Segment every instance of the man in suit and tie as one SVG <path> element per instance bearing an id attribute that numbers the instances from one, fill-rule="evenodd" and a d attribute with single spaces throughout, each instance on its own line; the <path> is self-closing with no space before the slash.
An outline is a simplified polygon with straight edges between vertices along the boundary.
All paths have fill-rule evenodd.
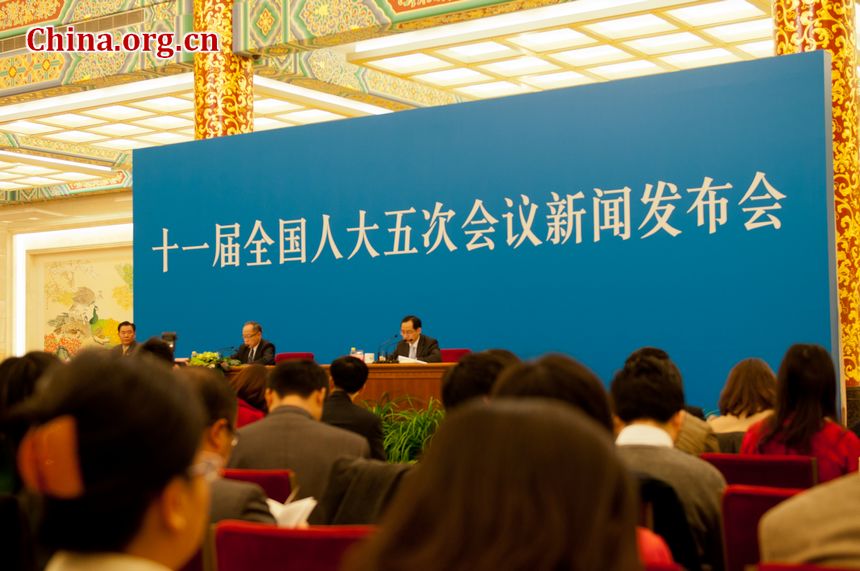
<path id="1" fill-rule="evenodd" d="M 242 331 L 243 343 L 230 358 L 238 360 L 243 364 L 250 364 L 271 365 L 275 365 L 275 348 L 274 344 L 262 338 L 262 327 L 259 322 L 249 321 L 244 324 Z"/>
<path id="2" fill-rule="evenodd" d="M 408 315 L 401 320 L 401 335 L 403 339 L 398 344 L 393 355 L 396 357 L 402 356 L 426 362 L 441 362 L 441 354 L 439 345 L 436 339 L 422 334 L 422 324 L 421 319 L 413 315 Z"/>
<path id="3" fill-rule="evenodd" d="M 225 378 L 210 369 L 199 367 L 186 367 L 179 371 L 180 378 L 200 400 L 206 421 L 202 436 L 201 450 L 213 459 L 226 463 L 231 454 L 236 437 L 237 399 Z M 230 479 L 220 478 L 211 482 L 210 523 L 215 523 L 227 519 L 236 519 L 255 522 L 274 524 L 275 520 L 268 507 L 263 489 L 256 484 Z"/>
<path id="4" fill-rule="evenodd" d="M 229 462 L 230 467 L 250 469 L 290 469 L 295 472 L 299 487 L 297 498 L 314 497 L 320 500 L 328 481 L 329 472 L 337 459 L 342 457 L 369 458 L 369 446 L 366 439 L 354 433 L 320 422 L 329 380 L 325 371 L 313 361 L 286 361 L 277 365 L 268 377 L 265 395 L 269 412 L 266 417 L 239 430 L 237 443 Z"/>
<path id="5" fill-rule="evenodd" d="M 116 354 L 124 356 L 131 356 L 137 346 L 136 337 L 136 327 L 134 323 L 127 321 L 123 321 L 118 326 L 118 335 L 120 339 L 120 343 L 111 350 Z"/>
<path id="6" fill-rule="evenodd" d="M 371 457 L 380 460 L 387 460 L 383 445 L 383 436 L 380 418 L 365 408 L 357 405 L 353 401 L 365 384 L 369 373 L 367 365 L 360 359 L 350 356 L 345 356 L 332 361 L 329 372 L 335 387 L 324 403 L 322 421 L 327 424 L 348 430 L 366 438 L 370 447 Z"/>

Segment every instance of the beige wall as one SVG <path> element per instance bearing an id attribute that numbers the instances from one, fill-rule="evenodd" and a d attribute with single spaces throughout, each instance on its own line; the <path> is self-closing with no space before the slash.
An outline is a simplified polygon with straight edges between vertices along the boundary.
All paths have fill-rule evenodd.
<path id="1" fill-rule="evenodd" d="M 131 204 L 131 192 L 125 191 L 103 195 L 55 200 L 44 202 L 0 207 L 0 292 L 0 359 L 15 354 L 15 334 L 13 330 L 13 301 L 15 278 L 13 263 L 13 237 L 22 234 L 82 228 L 127 223 L 132 221 Z M 45 305 L 44 293 L 36 293 L 42 299 L 32 299 L 32 292 L 28 297 L 28 306 Z M 92 250 L 91 246 L 80 249 Z M 28 275 L 28 281 L 33 277 Z"/>

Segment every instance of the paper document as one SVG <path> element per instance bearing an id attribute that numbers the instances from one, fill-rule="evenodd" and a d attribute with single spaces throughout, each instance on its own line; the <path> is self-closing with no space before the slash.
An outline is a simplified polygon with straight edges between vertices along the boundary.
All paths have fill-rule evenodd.
<path id="1" fill-rule="evenodd" d="M 312 496 L 304 499 L 283 504 L 270 498 L 267 499 L 267 504 L 279 527 L 289 528 L 304 527 L 308 525 L 307 521 L 309 516 L 318 503 Z"/>
<path id="2" fill-rule="evenodd" d="M 426 364 L 426 362 L 417 359 L 413 359 L 406 356 L 400 355 L 398 357 L 398 361 L 399 363 L 410 364 Z"/>

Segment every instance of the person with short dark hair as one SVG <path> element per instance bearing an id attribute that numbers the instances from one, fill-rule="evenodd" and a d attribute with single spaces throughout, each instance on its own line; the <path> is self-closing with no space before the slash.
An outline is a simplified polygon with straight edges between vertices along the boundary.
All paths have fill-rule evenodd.
<path id="1" fill-rule="evenodd" d="M 46 548 L 58 550 L 46 567 L 50 571 L 93 571 L 117 569 L 164 571 L 181 568 L 197 550 L 203 537 L 209 501 L 209 479 L 216 476 L 221 463 L 198 450 L 203 423 L 200 407 L 186 387 L 179 383 L 171 370 L 154 364 L 150 358 L 124 359 L 106 352 L 83 352 L 65 366 L 52 369 L 47 388 L 19 412 L 33 424 L 22 442 L 17 462 L 26 486 L 44 499 L 39 535 Z"/>
<path id="2" fill-rule="evenodd" d="M 508 368 L 501 374 L 492 392 L 492 397 L 543 397 L 561 401 L 578 408 L 612 433 L 613 425 L 609 402 L 604 386 L 598 377 L 584 365 L 566 356 L 557 354 L 542 357 L 536 361 L 518 364 Z"/>
<path id="3" fill-rule="evenodd" d="M 710 418 L 708 422 L 716 433 L 744 432 L 753 424 L 772 414 L 776 396 L 776 377 L 767 363 L 758 358 L 748 358 L 737 363 L 730 371 L 718 403 L 720 416 Z"/>
<path id="4" fill-rule="evenodd" d="M 694 456 L 698 456 L 705 452 L 720 452 L 720 444 L 713 430 L 704 418 L 704 414 L 701 408 L 689 406 L 685 403 L 683 409 L 680 431 L 674 443 L 675 447 Z M 650 358 L 663 362 L 666 367 L 666 372 L 671 380 L 677 384 L 683 392 L 683 380 L 680 370 L 665 351 L 659 348 L 647 346 L 636 350 L 627 357 L 626 363 L 630 363 L 643 358 Z"/>
<path id="5" fill-rule="evenodd" d="M 627 571 L 642 569 L 637 559 L 636 538 L 637 499 L 635 489 L 605 430 L 573 408 L 553 401 L 532 399 L 466 403 L 442 423 L 422 461 L 405 479 L 376 532 L 346 557 L 344 571 L 443 570 L 447 571 L 552 570 Z"/>
<path id="6" fill-rule="evenodd" d="M 255 321 L 248 321 L 243 325 L 242 334 L 243 342 L 238 348 L 234 354 L 229 357 L 232 359 L 238 360 L 243 364 L 275 365 L 275 345 L 262 337 L 263 331 L 261 324 Z"/>
<path id="7" fill-rule="evenodd" d="M 741 447 L 741 454 L 769 454 L 814 456 L 817 460 L 819 482 L 825 482 L 857 471 L 860 452 L 860 438 L 835 422 L 837 385 L 835 368 L 829 352 L 819 345 L 807 344 L 795 344 L 790 347 L 784 356 L 777 375 L 777 396 L 774 414 L 751 426 L 746 432 Z"/>
<path id="8" fill-rule="evenodd" d="M 687 516 L 687 521 L 696 541 L 700 559 L 707 569 L 719 570 L 723 568 L 721 519 L 721 499 L 726 483 L 720 472 L 709 463 L 675 448 L 672 443 L 679 433 L 684 413 L 684 393 L 672 369 L 665 360 L 645 356 L 628 361 L 613 379 L 610 391 L 617 422 L 623 427 L 618 434 L 616 442 L 619 456 L 631 470 L 664 481 L 675 490 Z"/>
<path id="9" fill-rule="evenodd" d="M 441 353 L 437 339 L 422 334 L 422 323 L 421 319 L 413 315 L 407 315 L 401 321 L 401 333 L 402 339 L 397 345 L 393 354 L 394 358 L 404 357 L 430 363 L 435 362 L 441 362 Z"/>
<path id="10" fill-rule="evenodd" d="M 340 457 L 369 457 L 369 447 L 367 440 L 348 431 L 319 422 L 328 386 L 328 376 L 320 366 L 311 361 L 286 361 L 277 365 L 270 374 L 266 391 L 266 397 L 269 413 L 265 418 L 238 430 L 238 441 L 228 464 L 233 468 L 264 469 L 290 469 L 294 471 L 299 485 L 298 498 L 310 497 L 321 498 L 333 463 Z"/>
<path id="11" fill-rule="evenodd" d="M 138 344 L 136 340 L 136 328 L 135 324 L 129 321 L 122 321 L 117 328 L 120 344 L 113 347 L 112 351 L 123 356 L 131 356 Z"/>
<path id="12" fill-rule="evenodd" d="M 234 446 L 236 435 L 237 399 L 229 384 L 222 374 L 203 367 L 186 367 L 178 371 L 178 376 L 198 398 L 203 407 L 205 425 L 202 434 L 201 450 L 218 455 L 226 465 Z M 221 520 L 232 519 L 274 524 L 275 520 L 268 507 L 265 494 L 261 487 L 252 483 L 222 478 L 211 482 L 210 523 L 214 524 Z"/>
<path id="13" fill-rule="evenodd" d="M 335 388 L 325 400 L 321 419 L 324 423 L 344 429 L 364 437 L 369 444 L 371 459 L 386 460 L 386 455 L 383 444 L 383 436 L 380 418 L 365 408 L 354 404 L 354 400 L 365 384 L 369 373 L 367 365 L 360 359 L 350 356 L 344 356 L 333 361 L 328 370 Z"/>
<path id="14" fill-rule="evenodd" d="M 471 353 L 464 356 L 452 367 L 445 374 L 442 380 L 441 395 L 443 405 L 447 412 L 475 398 L 485 398 L 489 396 L 499 376 L 505 367 L 505 363 L 502 358 L 487 352 Z"/>
<path id="15" fill-rule="evenodd" d="M 175 366 L 175 362 L 173 350 L 168 343 L 157 337 L 152 337 L 145 342 L 137 346 L 134 355 L 146 355 L 154 357 L 163 363 L 171 367 Z"/>

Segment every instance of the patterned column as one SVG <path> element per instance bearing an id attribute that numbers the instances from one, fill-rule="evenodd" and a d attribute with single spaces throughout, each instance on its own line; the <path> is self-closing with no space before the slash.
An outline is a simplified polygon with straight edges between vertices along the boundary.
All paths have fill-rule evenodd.
<path id="1" fill-rule="evenodd" d="M 860 157 L 858 153 L 858 104 L 857 63 L 855 39 L 855 0 L 774 0 L 773 9 L 777 55 L 817 50 L 827 50 L 832 55 L 832 93 L 833 153 L 838 294 L 841 331 L 843 377 L 847 387 L 860 387 L 860 185 Z"/>
<path id="2" fill-rule="evenodd" d="M 217 32 L 220 37 L 220 53 L 196 53 L 194 57 L 195 127 L 195 139 L 204 139 L 253 131 L 253 75 L 252 58 L 235 55 L 232 50 L 233 27 L 233 0 L 194 0 L 193 5 L 194 30 L 198 32 Z"/>

